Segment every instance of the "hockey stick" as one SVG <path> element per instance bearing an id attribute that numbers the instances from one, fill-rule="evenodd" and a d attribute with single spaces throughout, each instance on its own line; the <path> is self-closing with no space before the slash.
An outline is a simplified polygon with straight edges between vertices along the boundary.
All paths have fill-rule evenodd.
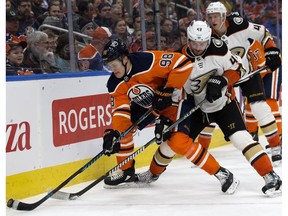
<path id="1" fill-rule="evenodd" d="M 80 191 L 75 193 L 73 193 L 58 191 L 54 194 L 53 198 L 64 200 L 74 200 L 76 199 L 85 193 L 100 182 L 105 179 L 105 177 L 111 174 L 133 159 L 145 149 L 150 145 L 156 141 L 155 137 L 152 139 L 133 153 L 119 164 L 114 167 L 105 174 L 101 176 L 101 177 L 97 179 Z M 187 118 L 198 109 L 200 108 L 200 107 L 206 99 L 204 99 L 197 105 L 172 124 L 172 125 L 167 128 L 163 133 L 165 133 L 177 126 L 180 123 Z"/>
<path id="2" fill-rule="evenodd" d="M 252 72 L 246 76 L 244 76 L 239 80 L 232 85 L 235 87 L 236 87 L 242 83 L 243 83 L 247 81 L 257 74 L 258 74 L 263 71 L 269 69 L 269 67 L 268 66 L 264 66 L 264 67 L 258 69 Z"/>
<path id="3" fill-rule="evenodd" d="M 16 200 L 12 199 L 12 198 L 8 200 L 7 205 L 7 207 L 12 208 L 18 210 L 29 211 L 35 209 L 49 198 L 53 196 L 55 193 L 61 189 L 73 179 L 89 167 L 101 157 L 105 153 L 102 151 L 94 157 L 88 162 L 79 169 L 58 186 L 41 199 L 39 201 L 32 203 L 26 203 Z M 118 142 L 130 132 L 139 124 L 150 114 L 153 112 L 153 109 L 149 109 L 133 124 L 125 131 L 119 135 L 121 136 L 117 139 L 116 139 L 114 143 Z"/>

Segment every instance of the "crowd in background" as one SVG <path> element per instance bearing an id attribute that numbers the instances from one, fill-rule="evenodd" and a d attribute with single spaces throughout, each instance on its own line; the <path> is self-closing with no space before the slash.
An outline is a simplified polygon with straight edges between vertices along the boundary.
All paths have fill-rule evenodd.
<path id="1" fill-rule="evenodd" d="M 121 0 L 71 0 L 72 12 L 73 31 L 79 33 L 74 35 L 75 66 L 71 67 L 69 39 L 68 26 L 67 0 L 6 0 L 6 75 L 20 75 L 65 72 L 108 70 L 104 65 L 101 55 L 104 45 L 110 39 L 119 38 L 123 40 L 129 48 L 130 53 L 143 50 L 140 5 L 138 0 L 125 1 Z M 211 1 L 200 1 L 200 10 L 197 14 L 197 0 L 158 0 L 160 13 L 156 13 L 154 0 L 144 0 L 146 50 L 162 50 L 175 51 L 187 42 L 186 29 L 190 22 L 198 18 L 205 20 L 205 8 Z M 281 42 L 282 36 L 282 0 L 278 1 L 278 15 L 276 11 L 276 0 L 246 0 L 242 2 L 238 0 L 222 0 L 229 12 L 238 11 L 242 16 L 255 23 L 265 25 L 275 38 Z M 160 19 L 160 39 L 157 41 L 156 28 L 156 14 Z M 278 20 L 279 28 L 275 28 Z"/>

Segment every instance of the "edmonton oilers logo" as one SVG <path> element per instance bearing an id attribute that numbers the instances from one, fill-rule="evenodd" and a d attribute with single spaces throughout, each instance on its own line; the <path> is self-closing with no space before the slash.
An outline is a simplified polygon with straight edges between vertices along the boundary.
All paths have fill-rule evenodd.
<path id="1" fill-rule="evenodd" d="M 152 101 L 154 94 L 154 90 L 150 87 L 146 85 L 140 84 L 138 84 L 133 86 L 128 90 L 127 94 L 130 100 L 133 101 L 139 105 L 143 107 L 148 107 L 152 105 Z"/>

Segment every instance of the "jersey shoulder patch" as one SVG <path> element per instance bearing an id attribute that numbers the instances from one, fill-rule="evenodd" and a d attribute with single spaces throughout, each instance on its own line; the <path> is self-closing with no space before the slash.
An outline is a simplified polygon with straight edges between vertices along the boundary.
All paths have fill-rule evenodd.
<path id="1" fill-rule="evenodd" d="M 204 56 L 214 55 L 219 56 L 219 55 L 223 56 L 224 55 L 228 52 L 228 48 L 226 44 L 222 40 L 218 39 L 212 37 L 211 40 L 211 42 Z"/>
<path id="2" fill-rule="evenodd" d="M 226 35 L 228 36 L 234 33 L 242 31 L 248 28 L 249 27 L 249 23 L 246 19 L 242 19 L 244 18 L 240 16 L 229 16 L 228 18 L 227 16 L 228 26 Z"/>

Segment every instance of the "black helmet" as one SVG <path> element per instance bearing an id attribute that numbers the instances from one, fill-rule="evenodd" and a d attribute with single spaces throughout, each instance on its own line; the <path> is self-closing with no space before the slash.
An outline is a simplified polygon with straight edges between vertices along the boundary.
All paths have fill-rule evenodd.
<path id="1" fill-rule="evenodd" d="M 116 40 L 111 40 L 105 45 L 102 53 L 102 57 L 105 62 L 109 62 L 122 57 L 124 56 L 128 56 L 129 54 L 128 48 L 127 47 L 124 42 L 119 39 L 114 39 Z"/>

